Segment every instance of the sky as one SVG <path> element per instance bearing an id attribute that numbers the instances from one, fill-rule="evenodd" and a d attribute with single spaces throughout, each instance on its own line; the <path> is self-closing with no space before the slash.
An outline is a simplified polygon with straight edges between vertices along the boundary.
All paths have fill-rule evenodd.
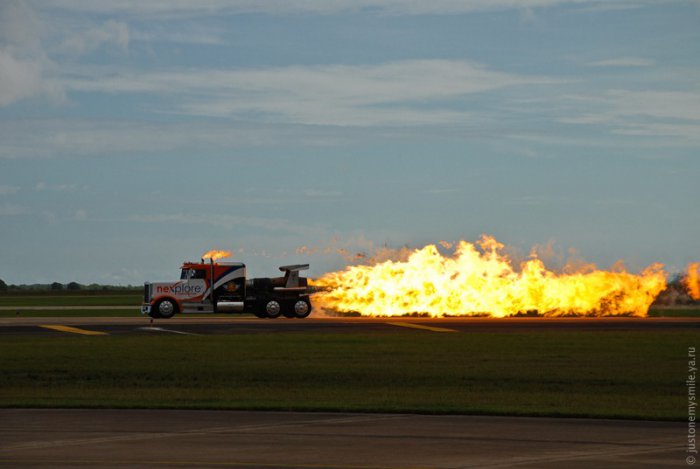
<path id="1" fill-rule="evenodd" d="M 275 275 L 280 265 L 309 261 L 311 277 L 345 266 L 348 254 L 463 239 L 473 241 L 489 233 L 523 257 L 535 246 L 553 262 L 574 254 L 607 269 L 620 259 L 633 271 L 659 261 L 672 273 L 700 259 L 700 2 L 684 0 L 333 0 L 169 0 L 79 0 L 25 1 L 0 1 L 0 278 L 9 284 L 57 282 L 128 284 L 175 279 L 182 261 L 197 259 L 207 249 L 228 249 L 255 276 Z"/>

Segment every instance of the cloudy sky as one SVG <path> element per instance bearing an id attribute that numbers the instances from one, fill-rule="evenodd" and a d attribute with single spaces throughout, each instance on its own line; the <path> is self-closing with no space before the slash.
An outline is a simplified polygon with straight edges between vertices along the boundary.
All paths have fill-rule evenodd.
<path id="1" fill-rule="evenodd" d="M 532 245 L 547 245 L 562 256 L 572 247 L 587 260 L 608 268 L 620 258 L 633 270 L 661 261 L 671 273 L 700 258 L 700 4 L 696 1 L 616 0 L 239 0 L 102 0 L 8 1 L 0 1 L 0 277 L 8 283 L 65 282 L 132 284 L 173 278 L 180 263 L 212 248 L 229 249 L 256 275 L 270 275 L 280 264 L 309 261 L 313 276 L 346 264 L 337 249 L 368 252 L 381 247 L 421 246 L 441 240 L 476 239 L 484 232 L 526 254 Z"/>

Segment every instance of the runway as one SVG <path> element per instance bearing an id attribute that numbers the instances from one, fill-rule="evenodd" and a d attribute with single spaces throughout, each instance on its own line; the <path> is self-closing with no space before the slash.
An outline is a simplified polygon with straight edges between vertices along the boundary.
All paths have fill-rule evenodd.
<path id="1" fill-rule="evenodd" d="M 630 468 L 686 466 L 687 422 L 665 422 L 592 419 L 501 417 L 489 416 L 192 410 L 0 409 L 0 467 L 97 467 L 102 468 L 149 467 L 362 468 L 405 468 L 518 467 L 522 468 L 591 467 Z M 483 318 L 428 319 L 424 318 L 324 318 L 261 320 L 251 318 L 194 316 L 152 321 L 146 318 L 0 318 L 0 337 L 16 336 L 38 346 L 56 337 L 96 336 L 99 341 L 113 336 L 173 334 L 178 336 L 197 335 L 288 333 L 375 334 L 465 334 L 485 332 L 515 333 L 534 331 L 628 331 L 633 332 L 700 330 L 700 320 L 693 318 L 564 318 L 560 319 L 526 318 L 493 319 Z"/>
<path id="2" fill-rule="evenodd" d="M 321 333 L 384 333 L 391 334 L 415 332 L 438 333 L 512 332 L 555 330 L 564 331 L 619 331 L 700 330 L 700 318 L 642 318 L 620 317 L 594 318 L 540 318 L 534 317 L 512 318 L 371 318 L 351 318 L 263 319 L 240 317 L 208 317 L 201 314 L 167 319 L 152 320 L 142 317 L 126 317 L 108 318 L 104 317 L 36 318 L 0 318 L 0 335 L 43 335 L 87 332 L 92 335 L 152 334 L 156 333 L 194 335 L 304 332 Z"/>
<path id="3" fill-rule="evenodd" d="M 685 466 L 687 424 L 680 422 L 664 422 L 506 417 L 425 415 L 228 411 L 2 409 L 0 413 L 0 467 L 161 467 L 354 468 L 406 468 L 517 467 L 521 468 L 600 467 L 616 468 Z"/>

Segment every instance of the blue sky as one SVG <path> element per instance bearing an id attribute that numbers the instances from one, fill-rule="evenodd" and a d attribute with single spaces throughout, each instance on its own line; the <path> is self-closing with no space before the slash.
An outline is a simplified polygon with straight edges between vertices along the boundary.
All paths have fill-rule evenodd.
<path id="1" fill-rule="evenodd" d="M 254 275 L 269 275 L 281 264 L 309 261 L 314 276 L 347 264 L 337 249 L 352 253 L 462 239 L 474 240 L 486 232 L 525 256 L 533 245 L 549 246 L 553 265 L 572 248 L 587 260 L 607 268 L 620 258 L 633 270 L 661 261 L 671 273 L 700 258 L 700 27 L 700 4 L 695 1 L 494 0 L 216 1 L 56 0 L 0 3 L 0 277 L 8 283 L 64 282 L 132 284 L 174 277 L 180 262 L 213 248 L 233 250 Z"/>

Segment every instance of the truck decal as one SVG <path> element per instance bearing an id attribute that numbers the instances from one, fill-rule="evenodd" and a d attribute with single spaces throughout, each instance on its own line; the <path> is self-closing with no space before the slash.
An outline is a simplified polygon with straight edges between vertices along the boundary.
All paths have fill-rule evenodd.
<path id="1" fill-rule="evenodd" d="M 192 285 L 187 283 L 179 282 L 173 285 L 156 285 L 156 293 L 163 294 L 185 295 L 190 296 L 196 296 L 202 293 L 203 289 L 203 285 Z"/>

